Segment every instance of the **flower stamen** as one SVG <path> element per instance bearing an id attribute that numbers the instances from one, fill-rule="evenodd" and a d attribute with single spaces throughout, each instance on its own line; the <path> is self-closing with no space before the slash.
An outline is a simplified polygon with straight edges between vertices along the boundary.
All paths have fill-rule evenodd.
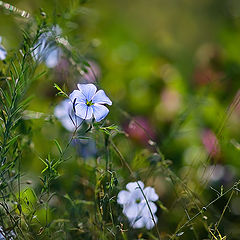
<path id="1" fill-rule="evenodd" d="M 86 98 L 86 105 L 88 106 L 92 106 L 93 105 L 92 100 L 88 101 Z"/>

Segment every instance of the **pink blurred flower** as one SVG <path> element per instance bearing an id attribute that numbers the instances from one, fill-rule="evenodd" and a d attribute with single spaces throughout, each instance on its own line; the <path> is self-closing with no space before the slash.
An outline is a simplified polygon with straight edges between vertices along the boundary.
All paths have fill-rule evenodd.
<path id="1" fill-rule="evenodd" d="M 129 135 L 129 137 L 138 142 L 144 145 L 146 145 L 150 139 L 154 140 L 155 139 L 155 135 L 153 127 L 151 125 L 147 119 L 143 117 L 139 116 L 137 117 L 136 117 L 131 121 L 129 123 L 125 128 L 125 130 Z"/>
<path id="2" fill-rule="evenodd" d="M 168 112 L 173 114 L 177 112 L 178 111 L 180 107 L 180 103 L 181 99 L 180 95 L 176 90 L 165 88 L 167 89 L 164 89 L 161 95 L 161 100 L 163 105 Z"/>
<path id="3" fill-rule="evenodd" d="M 204 144 L 205 148 L 210 155 L 214 157 L 215 156 L 219 155 L 220 151 L 219 143 L 217 138 L 216 136 L 211 130 L 207 129 L 203 131 L 202 136 L 202 143 Z"/>
<path id="4" fill-rule="evenodd" d="M 224 77 L 224 74 L 222 72 L 214 70 L 212 67 L 208 66 L 204 67 L 200 67 L 196 68 L 193 74 L 194 81 L 198 86 L 202 86 L 206 85 L 210 83 L 214 83 L 215 86 L 218 86 L 220 83 L 220 79 Z"/>
<path id="5" fill-rule="evenodd" d="M 237 92 L 231 105 L 236 105 L 235 110 L 234 108 L 234 113 L 235 111 L 237 115 L 240 115 L 240 100 L 239 102 L 240 98 L 240 88 Z"/>
<path id="6" fill-rule="evenodd" d="M 193 73 L 193 77 L 194 83 L 197 86 L 205 86 L 210 83 L 215 87 L 219 88 L 220 86 L 221 88 L 221 81 L 220 81 L 224 76 L 224 72 L 221 71 L 222 61 L 222 49 L 217 45 L 209 43 L 207 43 L 200 46 L 196 53 L 196 62 L 197 64 L 195 69 Z"/>
<path id="7" fill-rule="evenodd" d="M 90 67 L 86 66 L 85 67 L 87 71 L 88 72 L 84 72 L 81 78 L 83 80 L 80 82 L 89 83 L 93 83 L 99 80 L 100 76 L 101 76 L 101 72 L 100 68 L 98 64 L 92 61 L 90 61 L 87 63 L 91 66 Z"/>
<path id="8" fill-rule="evenodd" d="M 67 78 L 68 80 L 68 78 L 70 74 L 70 65 L 67 59 L 62 57 L 59 61 L 55 68 L 55 72 L 57 81 L 65 83 L 64 82 Z"/>

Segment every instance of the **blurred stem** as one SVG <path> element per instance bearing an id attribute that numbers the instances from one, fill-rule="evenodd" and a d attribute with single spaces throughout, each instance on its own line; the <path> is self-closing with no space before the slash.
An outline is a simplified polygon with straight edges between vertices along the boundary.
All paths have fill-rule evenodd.
<path id="1" fill-rule="evenodd" d="M 134 174 L 134 173 L 128 163 L 125 159 L 122 154 L 112 140 L 111 139 L 111 144 L 113 147 L 113 148 L 118 155 L 120 159 L 122 164 L 125 165 L 126 169 L 127 168 L 131 175 L 132 177 Z"/>
<path id="2" fill-rule="evenodd" d="M 109 167 L 110 154 L 109 151 L 109 135 L 106 134 L 104 135 L 105 139 L 105 151 L 106 155 L 105 153 L 106 163 L 106 171 L 110 170 Z"/>
<path id="3" fill-rule="evenodd" d="M 113 213 L 111 205 L 111 199 L 109 199 L 110 195 L 111 197 L 112 181 L 112 174 L 113 176 L 112 169 L 112 163 L 110 153 L 110 138 L 108 134 L 104 134 L 105 140 L 105 145 L 106 169 L 107 178 L 108 184 L 108 201 L 110 213 L 110 217 L 114 230 L 115 230 L 113 234 L 114 234 L 114 238 L 117 239 L 116 236 L 116 228 L 113 217 Z"/>

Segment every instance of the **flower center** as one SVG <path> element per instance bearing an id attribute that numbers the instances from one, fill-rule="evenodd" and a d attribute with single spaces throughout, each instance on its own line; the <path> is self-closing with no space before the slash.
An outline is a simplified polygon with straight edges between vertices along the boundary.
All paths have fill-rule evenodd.
<path id="1" fill-rule="evenodd" d="M 93 105 L 92 100 L 89 100 L 91 101 L 86 100 L 86 105 L 89 106 Z"/>
<path id="2" fill-rule="evenodd" d="M 140 199 L 136 199 L 135 203 L 136 202 L 138 204 L 142 201 Z"/>

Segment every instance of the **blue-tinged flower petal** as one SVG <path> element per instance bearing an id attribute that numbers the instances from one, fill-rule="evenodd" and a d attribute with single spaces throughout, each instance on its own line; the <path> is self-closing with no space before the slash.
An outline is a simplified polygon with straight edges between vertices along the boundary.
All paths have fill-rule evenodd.
<path id="1" fill-rule="evenodd" d="M 57 36 L 61 35 L 62 31 L 62 29 L 58 26 L 60 25 L 54 25 L 52 28 L 52 34 L 56 36 Z"/>
<path id="2" fill-rule="evenodd" d="M 131 224 L 133 228 L 143 228 L 145 225 L 145 221 L 144 217 L 141 216 L 133 220 Z"/>
<path id="3" fill-rule="evenodd" d="M 155 191 L 154 188 L 150 187 L 146 187 L 143 192 L 144 192 L 144 193 L 146 197 L 149 201 L 157 201 L 159 197 L 158 196 Z"/>
<path id="4" fill-rule="evenodd" d="M 129 191 L 123 190 L 119 192 L 117 198 L 118 205 L 119 204 L 124 204 L 128 203 L 131 197 L 131 193 Z"/>
<path id="5" fill-rule="evenodd" d="M 91 118 L 93 114 L 93 110 L 92 106 L 88 106 L 84 103 L 80 102 L 81 103 L 77 103 L 75 107 L 76 113 L 76 115 L 83 119 L 89 119 Z"/>
<path id="6" fill-rule="evenodd" d="M 7 52 L 3 46 L 1 44 L 2 38 L 0 35 L 0 60 L 4 60 L 6 58 Z"/>
<path id="7" fill-rule="evenodd" d="M 46 65 L 50 68 L 51 68 L 55 67 L 58 63 L 62 52 L 60 48 L 56 45 L 55 39 L 57 35 L 61 33 L 60 29 L 58 26 L 54 26 L 51 30 L 42 34 L 38 41 L 33 48 L 33 50 L 32 55 L 35 60 L 36 61 L 40 62 L 45 61 Z"/>
<path id="8" fill-rule="evenodd" d="M 93 103 L 104 104 L 112 105 L 112 101 L 108 98 L 103 90 L 98 90 L 100 91 L 96 91 L 98 92 L 93 96 L 92 101 Z"/>
<path id="9" fill-rule="evenodd" d="M 152 216 L 148 216 L 150 217 L 146 217 L 144 218 L 145 222 L 145 227 L 149 230 L 153 228 L 154 226 L 154 222 L 152 218 Z M 154 214 L 153 216 L 156 223 L 157 223 L 158 219 Z"/>
<path id="10" fill-rule="evenodd" d="M 77 103 L 81 102 L 85 104 L 86 102 L 86 98 L 82 93 L 82 92 L 78 90 L 74 90 L 69 96 L 69 97 L 73 104 L 74 100 L 76 105 Z M 75 100 L 76 98 L 76 102 Z"/>
<path id="11" fill-rule="evenodd" d="M 54 110 L 54 114 L 59 120 L 65 128 L 69 131 L 73 131 L 77 128 L 76 127 L 80 126 L 80 124 L 84 120 L 75 115 L 75 114 L 73 111 L 73 107 L 72 102 L 68 99 L 66 99 L 56 106 Z"/>
<path id="12" fill-rule="evenodd" d="M 92 105 L 94 117 L 95 117 L 96 122 L 98 122 L 105 118 L 109 112 L 108 108 L 103 105 L 97 104 L 93 104 L 95 105 Z"/>
<path id="13" fill-rule="evenodd" d="M 46 59 L 45 62 L 47 66 L 47 67 L 52 68 L 53 68 L 59 63 L 61 52 L 59 48 L 56 48 L 51 51 L 48 52 L 50 53 L 46 55 Z"/>
<path id="14" fill-rule="evenodd" d="M 97 90 L 96 86 L 92 84 L 79 84 L 77 85 L 80 91 L 81 91 L 88 101 L 91 101 Z"/>
<path id="15" fill-rule="evenodd" d="M 144 201 L 144 197 L 142 193 L 140 188 L 137 186 L 137 188 L 132 191 L 131 192 L 131 201 L 135 202 L 140 201 L 142 201 L 140 202 Z"/>
<path id="16" fill-rule="evenodd" d="M 123 214 L 129 218 L 132 219 L 133 217 L 133 219 L 138 217 L 139 215 L 139 208 L 137 204 L 133 203 L 131 204 L 125 205 L 123 209 Z"/>
<path id="17" fill-rule="evenodd" d="M 92 139 L 74 139 L 73 142 L 79 155 L 85 159 L 91 158 L 92 157 L 96 157 L 97 151 L 96 144 L 94 140 Z"/>
<path id="18" fill-rule="evenodd" d="M 156 204 L 150 201 L 148 201 L 148 204 L 145 202 L 145 204 L 142 210 L 142 214 L 143 216 L 147 216 L 150 215 L 151 217 L 151 213 L 149 209 L 150 208 L 153 214 L 156 213 L 157 209 L 157 208 Z M 148 208 L 148 206 L 149 205 L 149 206 Z"/>
<path id="19" fill-rule="evenodd" d="M 7 53 L 5 49 L 0 45 L 0 60 L 4 60 L 6 57 Z"/>
<path id="20" fill-rule="evenodd" d="M 144 183 L 142 181 L 138 181 L 138 184 L 137 183 L 137 182 L 129 182 L 126 186 L 126 187 L 129 191 L 133 191 L 140 188 L 138 187 L 140 186 L 143 190 L 144 186 Z M 139 184 L 139 186 L 138 185 Z"/>

